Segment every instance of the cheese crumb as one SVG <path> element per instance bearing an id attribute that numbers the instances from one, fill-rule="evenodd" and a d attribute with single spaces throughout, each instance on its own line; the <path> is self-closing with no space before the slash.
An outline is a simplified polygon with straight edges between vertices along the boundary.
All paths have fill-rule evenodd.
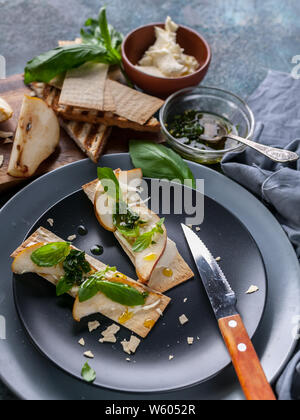
<path id="1" fill-rule="evenodd" d="M 78 342 L 83 348 L 85 345 L 85 341 L 82 337 Z"/>
<path id="2" fill-rule="evenodd" d="M 174 359 L 174 355 L 170 355 L 169 357 L 169 361 L 173 360 Z"/>
<path id="3" fill-rule="evenodd" d="M 259 291 L 259 288 L 256 286 L 252 285 L 248 290 L 246 293 L 247 294 L 251 294 L 255 293 Z"/>
<path id="4" fill-rule="evenodd" d="M 189 319 L 185 316 L 187 315 L 184 314 L 180 316 L 179 319 L 181 325 L 183 325 L 187 323 L 188 321 L 189 323 Z"/>
<path id="5" fill-rule="evenodd" d="M 126 340 L 125 340 L 122 342 L 121 343 L 123 347 L 124 352 L 130 355 L 135 353 L 137 349 L 141 342 L 141 340 L 136 337 L 132 335 L 129 342 Z"/>
<path id="6" fill-rule="evenodd" d="M 128 362 L 131 362 L 131 359 L 130 358 L 126 358 L 127 363 Z"/>
<path id="7" fill-rule="evenodd" d="M 52 228 L 54 225 L 54 220 L 51 218 L 50 217 L 47 221 L 47 222 Z"/>
<path id="8" fill-rule="evenodd" d="M 76 235 L 72 235 L 67 238 L 67 240 L 71 242 L 74 242 L 72 241 L 76 240 L 77 236 Z"/>
<path id="9" fill-rule="evenodd" d="M 194 338 L 193 337 L 189 337 L 188 336 L 187 341 L 189 345 L 193 345 L 194 341 Z"/>
<path id="10" fill-rule="evenodd" d="M 95 356 L 94 355 L 91 351 L 88 351 L 84 353 L 84 356 L 87 358 L 94 359 Z"/>
<path id="11" fill-rule="evenodd" d="M 189 224 L 186 226 L 191 229 L 193 229 L 193 225 Z"/>
<path id="12" fill-rule="evenodd" d="M 220 257 L 218 257 L 215 259 L 217 263 L 218 262 L 219 262 L 223 259 Z"/>
<path id="13" fill-rule="evenodd" d="M 3 165 L 4 161 L 4 156 L 2 155 L 0 155 L 0 169 Z"/>
<path id="14" fill-rule="evenodd" d="M 183 301 L 185 304 L 188 300 L 188 298 L 185 298 Z"/>
<path id="15" fill-rule="evenodd" d="M 89 322 L 88 324 L 88 328 L 90 333 L 94 331 L 95 330 L 96 330 L 100 327 L 100 323 L 97 321 L 92 321 L 94 322 Z"/>
<path id="16" fill-rule="evenodd" d="M 200 227 L 196 227 L 196 231 L 199 232 L 201 231 L 201 228 Z"/>
<path id="17" fill-rule="evenodd" d="M 100 334 L 104 337 L 99 340 L 100 343 L 107 343 L 105 342 L 111 343 L 115 343 L 117 342 L 117 338 L 114 336 L 119 332 L 120 328 L 118 325 L 114 324 L 113 324 Z"/>

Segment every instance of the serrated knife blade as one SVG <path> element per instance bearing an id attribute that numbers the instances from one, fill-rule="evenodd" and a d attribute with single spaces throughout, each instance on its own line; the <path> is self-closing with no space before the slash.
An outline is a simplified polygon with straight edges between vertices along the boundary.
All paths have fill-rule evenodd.
<path id="1" fill-rule="evenodd" d="M 219 327 L 231 358 L 242 388 L 248 400 L 277 400 L 267 379 L 258 357 L 241 318 L 237 311 L 236 306 L 237 301 L 236 296 L 219 265 L 206 246 L 200 238 L 188 227 L 182 224 L 182 228 L 188 243 L 196 264 L 203 283 L 217 319 Z"/>
<path id="2" fill-rule="evenodd" d="M 215 314 L 218 319 L 237 314 L 236 305 L 237 301 L 236 296 L 225 276 L 215 259 L 201 239 L 188 227 L 182 224 L 182 228 L 193 256 L 200 275 Z"/>

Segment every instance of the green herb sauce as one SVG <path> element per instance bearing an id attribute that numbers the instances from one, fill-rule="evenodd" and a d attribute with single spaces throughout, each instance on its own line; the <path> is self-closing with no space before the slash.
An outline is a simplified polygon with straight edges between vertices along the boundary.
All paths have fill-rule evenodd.
<path id="1" fill-rule="evenodd" d="M 226 146 L 226 137 L 216 143 L 212 143 L 206 140 L 209 139 L 213 139 L 219 137 L 223 133 L 225 128 L 228 134 L 238 134 L 238 129 L 228 120 L 216 114 L 194 110 L 189 110 L 181 114 L 175 116 L 168 122 L 167 126 L 169 133 L 183 144 L 202 150 L 223 150 Z"/>

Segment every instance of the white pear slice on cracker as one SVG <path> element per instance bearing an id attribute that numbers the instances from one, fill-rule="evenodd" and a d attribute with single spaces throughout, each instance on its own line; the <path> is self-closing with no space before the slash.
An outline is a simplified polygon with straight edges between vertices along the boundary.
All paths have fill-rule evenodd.
<path id="1" fill-rule="evenodd" d="M 149 248 L 139 255 L 134 253 L 131 246 L 126 239 L 126 238 L 113 228 L 112 216 L 110 222 L 111 231 L 113 231 L 116 238 L 135 267 L 140 281 L 146 283 L 150 287 L 158 292 L 163 293 L 194 277 L 194 274 L 180 254 L 175 243 L 167 238 L 167 233 L 158 240 L 157 249 Z M 116 170 L 115 173 L 119 180 L 123 188 L 123 183 L 126 178 L 135 185 L 142 179 L 142 172 L 139 168 L 129 171 L 124 171 Z M 101 184 L 97 179 L 83 186 L 83 190 L 90 200 L 94 203 L 98 186 L 101 190 Z M 141 204 L 139 208 L 152 217 L 154 217 L 152 213 L 145 205 Z M 160 220 L 156 214 L 153 220 L 153 226 Z M 100 216 L 102 226 L 109 224 L 106 220 L 103 224 L 103 217 Z M 151 261 L 152 257 L 151 254 L 157 254 L 157 259 L 155 258 Z M 149 255 L 150 262 L 147 260 Z"/>
<path id="2" fill-rule="evenodd" d="M 157 310 L 163 312 L 170 302 L 169 298 L 118 272 L 115 272 L 113 277 L 108 280 L 128 285 L 138 290 L 139 292 L 148 294 L 144 305 L 131 308 L 113 301 L 100 292 L 88 301 L 84 302 L 79 302 L 78 296 L 78 286 L 73 287 L 69 294 L 76 300 L 73 309 L 73 317 L 77 322 L 90 315 L 100 313 L 117 323 L 122 325 L 142 337 L 146 337 L 159 319 L 160 316 Z M 54 267 L 44 268 L 39 267 L 32 262 L 31 257 L 33 251 L 47 244 L 55 242 L 63 242 L 65 241 L 43 227 L 39 229 L 27 239 L 12 255 L 14 259 L 12 266 L 12 271 L 16 274 L 35 273 L 48 281 L 55 286 L 64 274 L 63 264 L 62 263 Z M 86 254 L 86 259 L 95 271 L 101 271 L 105 270 L 107 266 L 98 260 Z M 128 315 L 123 321 L 124 314 Z M 152 320 L 151 324 L 148 320 Z"/>

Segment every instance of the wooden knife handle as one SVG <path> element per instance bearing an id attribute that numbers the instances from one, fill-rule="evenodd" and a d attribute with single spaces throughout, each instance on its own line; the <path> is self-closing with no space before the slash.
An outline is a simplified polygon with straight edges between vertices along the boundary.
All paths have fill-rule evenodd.
<path id="1" fill-rule="evenodd" d="M 224 318 L 219 320 L 219 326 L 233 362 L 234 367 L 236 371 L 247 400 L 276 400 L 276 398 L 264 372 L 258 357 L 241 318 L 238 314 L 232 317 Z"/>

